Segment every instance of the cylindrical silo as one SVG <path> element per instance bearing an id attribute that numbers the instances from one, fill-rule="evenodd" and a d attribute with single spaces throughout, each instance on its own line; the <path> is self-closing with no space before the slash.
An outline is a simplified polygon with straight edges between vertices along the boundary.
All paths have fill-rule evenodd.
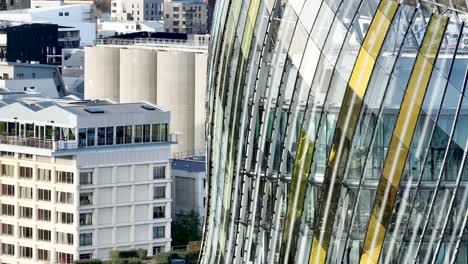
<path id="1" fill-rule="evenodd" d="M 97 47 L 85 47 L 85 87 L 84 95 L 85 99 L 111 99 L 117 102 L 119 101 L 119 81 L 120 69 L 119 71 L 120 63 L 120 48 L 95 46 Z"/>
<path id="2" fill-rule="evenodd" d="M 194 107 L 195 97 L 195 52 L 163 51 L 158 52 L 157 104 L 171 111 L 171 122 L 170 133 L 178 133 L 178 144 L 171 146 L 171 152 L 190 152 L 194 150 L 194 127 L 195 111 Z"/>
<path id="3" fill-rule="evenodd" d="M 120 102 L 124 103 L 127 102 L 132 102 L 145 101 L 153 103 L 157 103 L 156 99 L 157 91 L 157 71 L 158 67 L 157 62 L 157 51 L 149 49 L 120 49 Z"/>

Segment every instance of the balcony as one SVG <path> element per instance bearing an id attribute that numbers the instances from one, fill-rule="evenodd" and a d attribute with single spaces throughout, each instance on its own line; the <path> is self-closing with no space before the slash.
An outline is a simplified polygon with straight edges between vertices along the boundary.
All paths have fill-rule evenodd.
<path id="1" fill-rule="evenodd" d="M 32 137 L 28 138 L 15 136 L 10 136 L 0 135 L 0 144 L 44 149 L 53 150 L 51 151 L 69 150 L 81 148 L 94 147 L 101 147 L 123 145 L 133 145 L 153 143 L 161 143 L 178 144 L 178 134 L 168 134 L 166 140 L 151 141 L 151 138 L 141 138 L 141 140 L 137 141 L 130 139 L 117 137 L 113 140 L 98 139 L 90 141 L 86 140 L 52 140 L 36 138 Z"/>
<path id="2" fill-rule="evenodd" d="M 27 138 L 14 136 L 10 136 L 0 135 L 0 144 L 20 146 L 38 148 L 47 149 L 56 151 L 58 150 L 73 149 L 79 147 L 76 141 L 52 140 L 43 139 L 37 138 Z"/>

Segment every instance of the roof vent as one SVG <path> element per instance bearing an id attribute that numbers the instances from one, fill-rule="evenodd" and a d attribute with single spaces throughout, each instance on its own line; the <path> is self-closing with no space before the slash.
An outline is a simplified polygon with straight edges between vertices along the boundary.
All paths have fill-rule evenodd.
<path id="1" fill-rule="evenodd" d="M 148 105 L 142 105 L 141 107 L 146 110 L 151 111 L 156 110 L 156 108 L 152 106 Z"/>
<path id="2" fill-rule="evenodd" d="M 85 111 L 92 114 L 104 113 L 104 110 L 97 108 L 85 108 L 84 111 Z"/>

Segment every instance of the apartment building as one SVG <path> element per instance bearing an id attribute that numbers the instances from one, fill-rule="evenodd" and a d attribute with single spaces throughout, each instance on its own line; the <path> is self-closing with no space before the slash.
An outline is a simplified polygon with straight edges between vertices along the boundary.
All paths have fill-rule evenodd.
<path id="1" fill-rule="evenodd" d="M 136 21 L 157 20 L 161 20 L 162 12 L 163 0 L 112 0 L 111 7 L 111 19 L 121 21 Z"/>
<path id="2" fill-rule="evenodd" d="M 0 0 L 0 11 L 3 10 L 9 10 L 18 9 L 29 8 L 31 5 L 31 0 Z"/>
<path id="3" fill-rule="evenodd" d="M 5 99 L 0 110 L 0 214 L 1 231 L 0 236 L 1 262 L 10 264 L 25 263 L 70 263 L 78 259 L 109 259 L 111 251 L 117 249 L 143 248 L 148 250 L 149 254 L 170 248 L 171 204 L 171 180 L 169 166 L 170 136 L 167 132 L 170 124 L 170 113 L 157 106 L 145 103 L 115 104 L 104 101 L 79 101 L 66 99 L 22 98 L 9 102 Z"/>
<path id="4" fill-rule="evenodd" d="M 208 4 L 202 1 L 198 0 L 180 0 L 178 1 L 168 1 L 164 3 L 164 23 L 166 32 L 182 33 L 193 34 L 208 34 Z"/>

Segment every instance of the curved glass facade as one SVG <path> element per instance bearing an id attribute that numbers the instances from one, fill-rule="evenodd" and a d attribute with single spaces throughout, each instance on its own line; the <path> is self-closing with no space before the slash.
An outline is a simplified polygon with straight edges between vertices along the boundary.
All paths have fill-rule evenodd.
<path id="1" fill-rule="evenodd" d="M 466 1 L 321 0 L 219 0 L 214 17 L 208 81 L 207 163 L 208 181 L 207 209 L 201 263 L 468 263 L 468 100 L 465 91 L 468 80 L 468 25 L 464 24 Z"/>

